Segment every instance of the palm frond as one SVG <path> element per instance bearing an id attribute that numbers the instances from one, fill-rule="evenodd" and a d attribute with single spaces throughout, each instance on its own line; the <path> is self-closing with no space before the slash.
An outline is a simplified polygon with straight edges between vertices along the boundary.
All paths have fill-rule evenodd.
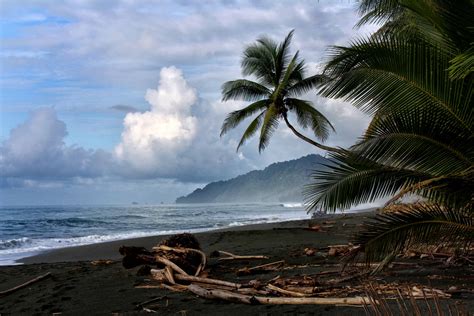
<path id="1" fill-rule="evenodd" d="M 472 149 L 463 145 L 474 145 L 474 142 L 467 141 L 467 144 L 459 144 L 454 141 L 444 142 L 434 137 L 411 132 L 395 132 L 365 138 L 352 147 L 352 151 L 370 160 L 393 168 L 415 170 L 435 175 L 442 175 L 455 173 L 466 169 L 474 165 L 474 157 L 469 153 Z"/>
<path id="2" fill-rule="evenodd" d="M 413 204 L 402 204 L 391 208 L 390 212 L 382 213 L 377 215 L 370 221 L 364 223 L 361 231 L 357 233 L 353 241 L 357 244 L 363 245 L 359 250 L 364 252 L 366 262 L 380 261 L 388 256 L 392 256 L 397 254 L 411 246 L 423 243 L 434 243 L 447 242 L 454 245 L 463 243 L 474 238 L 474 218 L 465 210 L 442 207 L 436 204 L 422 203 L 417 203 Z"/>
<path id="3" fill-rule="evenodd" d="M 277 84 L 275 76 L 275 64 L 274 64 L 276 44 L 268 38 L 263 37 L 258 40 L 256 44 L 249 45 L 245 50 L 243 56 L 241 63 L 242 73 L 245 76 L 253 75 L 261 82 L 268 85 L 275 85 Z"/>
<path id="4" fill-rule="evenodd" d="M 238 100 L 253 101 L 264 98 L 268 98 L 271 92 L 267 87 L 258 83 L 249 80 L 243 79 L 228 81 L 222 85 L 222 101 L 233 100 Z"/>
<path id="5" fill-rule="evenodd" d="M 469 50 L 456 56 L 450 61 L 450 65 L 448 69 L 449 71 L 450 78 L 455 80 L 458 79 L 464 80 L 474 72 L 474 47 L 471 47 Z"/>
<path id="6" fill-rule="evenodd" d="M 310 92 L 310 91 L 315 89 L 326 80 L 324 76 L 322 75 L 315 75 L 299 80 L 287 89 L 287 96 L 292 97 L 293 97 Z"/>
<path id="7" fill-rule="evenodd" d="M 469 168 L 459 173 L 451 175 L 444 175 L 417 182 L 411 185 L 405 187 L 401 190 L 384 205 L 389 206 L 397 202 L 406 195 L 414 195 L 421 196 L 433 203 L 454 208 L 462 208 L 470 203 L 474 202 L 474 168 Z"/>
<path id="8" fill-rule="evenodd" d="M 251 122 L 243 134 L 240 141 L 239 142 L 236 151 L 238 151 L 243 144 L 257 132 L 262 123 L 262 120 L 266 112 L 262 112 Z"/>
<path id="9" fill-rule="evenodd" d="M 259 152 L 263 151 L 268 145 L 271 137 L 273 133 L 279 125 L 279 117 L 278 112 L 275 106 L 271 105 L 266 111 L 263 120 L 261 128 L 259 143 Z"/>
<path id="10" fill-rule="evenodd" d="M 314 211 L 318 210 L 326 212 L 334 212 L 338 210 L 348 209 L 353 206 L 364 203 L 371 202 L 383 197 L 393 195 L 405 187 L 432 177 L 432 175 L 412 170 L 402 170 L 385 166 L 363 158 L 356 155 L 350 152 L 343 154 L 332 154 L 333 159 L 331 164 L 327 165 L 326 169 L 314 171 L 311 176 L 312 182 L 304 187 L 304 191 L 305 201 L 308 211 Z"/>
<path id="11" fill-rule="evenodd" d="M 290 59 L 289 45 L 291 44 L 291 41 L 294 34 L 294 30 L 291 30 L 285 38 L 283 42 L 280 43 L 276 49 L 277 54 L 276 52 L 275 64 L 274 69 L 275 67 L 275 78 L 277 83 L 279 83 L 282 75 L 288 64 Z"/>
<path id="12" fill-rule="evenodd" d="M 260 100 L 249 105 L 243 109 L 231 112 L 227 116 L 221 128 L 221 136 L 237 126 L 244 120 L 255 113 L 266 109 L 270 100 Z"/>
<path id="13" fill-rule="evenodd" d="M 312 102 L 293 98 L 287 98 L 285 101 L 288 109 L 296 114 L 298 122 L 304 129 L 310 127 L 316 137 L 322 141 L 325 141 L 328 137 L 331 130 L 334 131 L 334 128 L 327 118 L 321 113 L 313 107 Z"/>
<path id="14" fill-rule="evenodd" d="M 465 134 L 473 135 L 474 107 L 470 106 L 472 99 L 472 82 L 454 81 L 449 80 L 446 70 L 449 64 L 450 57 L 445 55 L 437 49 L 423 43 L 407 43 L 401 40 L 389 39 L 360 39 L 349 48 L 337 47 L 333 50 L 333 58 L 328 64 L 325 70 L 326 74 L 333 79 L 328 81 L 320 91 L 326 97 L 342 98 L 353 103 L 357 107 L 371 115 L 382 115 L 390 112 L 394 115 L 409 113 L 414 117 L 418 114 L 429 116 L 432 122 L 444 121 L 444 129 L 463 129 Z"/>

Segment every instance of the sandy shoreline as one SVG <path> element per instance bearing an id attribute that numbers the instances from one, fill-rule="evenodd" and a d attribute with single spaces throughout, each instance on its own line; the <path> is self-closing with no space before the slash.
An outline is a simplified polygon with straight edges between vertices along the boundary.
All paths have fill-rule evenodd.
<path id="1" fill-rule="evenodd" d="M 0 292 L 43 274 L 50 272 L 51 277 L 4 297 L 0 297 L 0 314 L 4 315 L 61 313 L 65 315 L 132 315 L 145 314 L 139 303 L 152 299 L 159 299 L 150 308 L 163 315 L 290 315 L 365 315 L 363 308 L 343 306 L 309 305 L 246 305 L 201 299 L 187 292 L 177 293 L 162 289 L 135 289 L 135 285 L 143 283 L 143 277 L 137 276 L 137 268 L 127 270 L 122 267 L 118 248 L 123 245 L 151 247 L 167 236 L 152 236 L 55 250 L 22 260 L 24 265 L 0 267 Z M 279 275 L 283 277 L 304 276 L 315 278 L 319 272 L 333 269 L 339 265 L 339 258 L 321 255 L 307 256 L 303 250 L 307 247 L 321 248 L 336 244 L 346 244 L 352 234 L 369 214 L 359 213 L 325 219 L 311 219 L 312 224 L 326 225 L 324 231 L 317 232 L 304 229 L 309 225 L 307 220 L 236 227 L 230 230 L 215 231 L 196 234 L 204 252 L 208 255 L 215 250 L 223 250 L 242 255 L 266 255 L 271 259 L 248 262 L 230 262 L 222 263 L 210 258 L 206 270 L 210 277 L 236 282 L 247 282 L 252 279 L 269 280 Z M 427 259 L 415 269 L 411 266 L 389 270 L 373 279 L 378 282 L 416 283 L 430 285 L 446 291 L 451 286 L 473 289 L 474 285 L 474 266 L 461 266 L 435 265 Z M 300 267 L 249 276 L 236 276 L 235 271 L 241 267 L 258 265 L 283 259 L 286 266 Z M 474 310 L 474 293 L 456 297 L 470 310 Z M 105 264 L 97 264 L 92 261 L 101 259 L 113 260 Z M 367 280 L 352 280 L 349 287 Z"/>

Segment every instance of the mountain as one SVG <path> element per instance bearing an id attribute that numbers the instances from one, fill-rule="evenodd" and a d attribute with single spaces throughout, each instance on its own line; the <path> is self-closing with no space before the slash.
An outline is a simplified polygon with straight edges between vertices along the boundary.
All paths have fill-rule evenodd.
<path id="1" fill-rule="evenodd" d="M 199 188 L 187 196 L 179 197 L 175 203 L 233 203 L 266 202 L 303 202 L 302 190 L 305 184 L 309 183 L 309 176 L 313 170 L 317 169 L 326 168 L 322 164 L 327 164 L 331 161 L 321 156 L 312 154 L 298 159 L 271 164 L 263 170 L 255 170 L 226 181 L 219 181 L 210 183 L 203 188 Z"/>

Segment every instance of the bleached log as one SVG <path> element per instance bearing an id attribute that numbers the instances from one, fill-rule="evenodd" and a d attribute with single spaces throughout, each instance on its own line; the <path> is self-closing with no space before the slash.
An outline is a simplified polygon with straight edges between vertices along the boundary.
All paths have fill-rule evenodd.
<path id="1" fill-rule="evenodd" d="M 364 305 L 364 302 L 369 302 L 369 297 L 355 296 L 357 297 L 333 298 L 309 297 L 254 297 L 260 304 L 277 305 L 360 305 Z"/>
<path id="2" fill-rule="evenodd" d="M 357 297 L 337 298 L 301 297 L 296 298 L 294 297 L 273 297 L 253 296 L 245 295 L 223 290 L 207 290 L 194 284 L 188 285 L 188 290 L 201 297 L 209 299 L 219 299 L 247 304 L 257 304 L 280 305 L 361 305 L 361 306 L 369 302 L 369 297 Z"/>
<path id="3" fill-rule="evenodd" d="M 169 266 L 166 266 L 164 270 L 164 276 L 165 276 L 169 283 L 173 285 L 176 284 L 174 277 L 173 269 Z"/>
<path id="4" fill-rule="evenodd" d="M 248 304 L 253 304 L 254 302 L 253 297 L 248 295 L 241 294 L 223 290 L 216 289 L 212 290 L 208 290 L 197 285 L 192 284 L 188 286 L 188 290 L 200 297 L 208 299 L 220 299 L 233 302 Z"/>
<path id="5" fill-rule="evenodd" d="M 179 274 L 175 274 L 174 277 L 175 280 L 185 281 L 192 282 L 196 282 L 208 284 L 220 285 L 225 286 L 236 289 L 237 289 L 243 286 L 241 284 L 225 281 L 215 279 L 205 278 L 187 275 Z M 162 281 L 167 278 L 163 278 L 163 271 L 161 270 L 155 269 L 151 269 L 151 273 L 153 278 L 157 280 Z"/>
<path id="6" fill-rule="evenodd" d="M 184 275 L 188 275 L 186 272 L 177 265 L 171 261 L 163 257 L 159 256 L 155 256 L 156 263 L 157 262 L 159 262 L 167 266 L 169 266 L 174 270 L 179 273 Z"/>

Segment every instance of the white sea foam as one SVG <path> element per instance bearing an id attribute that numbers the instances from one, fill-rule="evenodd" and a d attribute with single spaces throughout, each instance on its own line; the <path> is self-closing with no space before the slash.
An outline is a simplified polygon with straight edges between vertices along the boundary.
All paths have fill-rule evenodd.
<path id="1" fill-rule="evenodd" d="M 308 214 L 296 203 L 291 203 L 292 209 L 288 210 L 283 205 L 273 204 L 226 205 L 150 206 L 140 208 L 118 207 L 101 208 L 97 207 L 65 207 L 61 209 L 47 208 L 26 208 L 22 209 L 6 208 L 0 208 L 4 221 L 0 223 L 0 231 L 8 231 L 9 235 L 0 236 L 0 265 L 6 265 L 15 264 L 15 260 L 35 255 L 42 252 L 62 248 L 156 235 L 164 235 L 185 232 L 193 233 L 252 224 L 269 223 L 310 218 Z"/>
<path id="2" fill-rule="evenodd" d="M 280 205 L 286 208 L 302 208 L 303 206 L 303 204 L 301 203 L 284 203 Z"/>

